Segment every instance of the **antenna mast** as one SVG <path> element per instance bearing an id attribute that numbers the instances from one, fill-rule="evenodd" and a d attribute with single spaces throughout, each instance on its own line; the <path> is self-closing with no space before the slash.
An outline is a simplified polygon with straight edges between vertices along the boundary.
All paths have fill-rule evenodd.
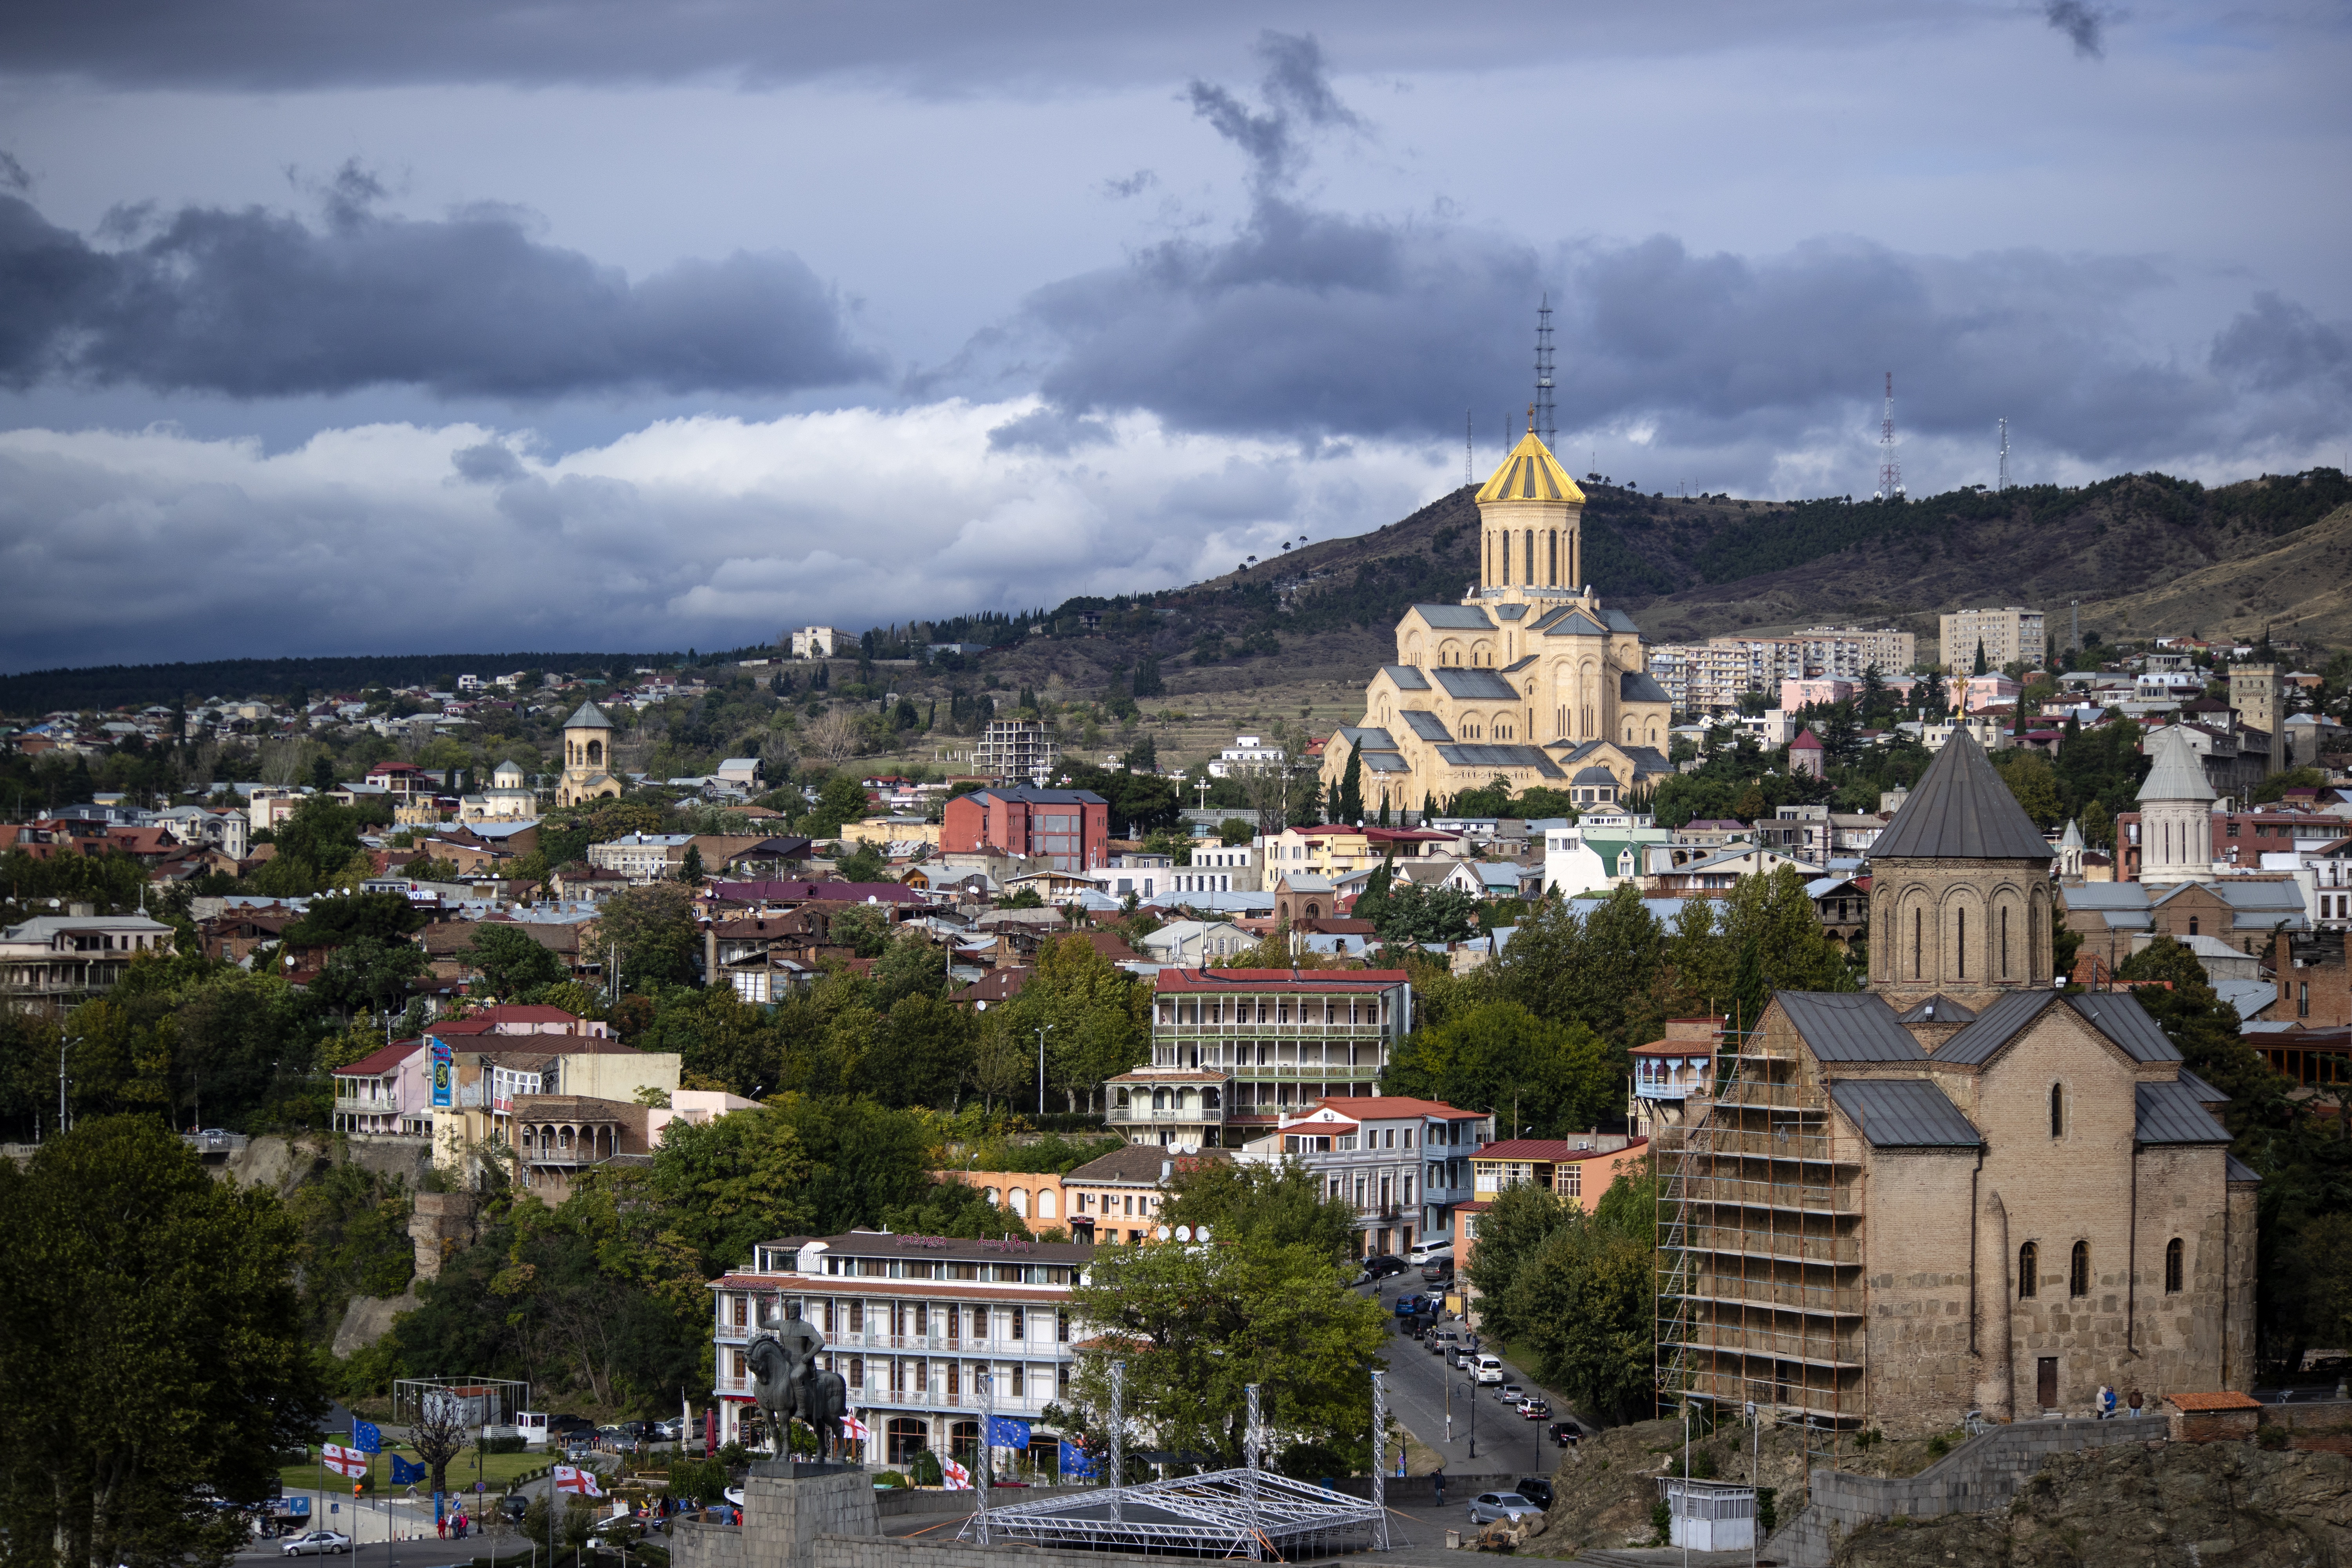
<path id="1" fill-rule="evenodd" d="M 1996 490 L 2003 493 L 2010 486 L 2009 463 L 2009 444 L 2006 416 L 2000 418 L 2000 441 L 1999 466 Z"/>
<path id="2" fill-rule="evenodd" d="M 1474 467 L 1473 417 L 1471 410 L 1465 409 L 1465 485 L 1475 484 Z"/>
<path id="3" fill-rule="evenodd" d="M 1885 391 L 1882 426 L 1882 462 L 1878 494 L 1874 499 L 1880 500 L 1901 500 L 1905 495 L 1896 452 L 1893 412 L 1892 374 L 1890 370 L 1885 376 Z"/>
<path id="4" fill-rule="evenodd" d="M 1557 435 L 1553 399 L 1553 355 L 1551 314 L 1547 293 L 1539 305 L 1535 363 L 1535 405 L 1532 427 L 1548 447 L 1557 448 Z"/>

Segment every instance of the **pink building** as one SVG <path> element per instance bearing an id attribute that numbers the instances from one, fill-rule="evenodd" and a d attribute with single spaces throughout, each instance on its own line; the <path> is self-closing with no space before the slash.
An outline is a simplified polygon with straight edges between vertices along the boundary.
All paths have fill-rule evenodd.
<path id="1" fill-rule="evenodd" d="M 1822 678 L 1804 679 L 1785 678 L 1780 682 L 1780 708 L 1785 712 L 1792 713 L 1801 708 L 1814 704 L 1831 704 L 1853 700 L 1859 695 L 1860 684 L 1852 680 Z"/>
<path id="2" fill-rule="evenodd" d="M 333 1126 L 339 1131 L 429 1137 L 433 1116 L 426 1091 L 427 1044 L 422 1037 L 395 1042 L 332 1072 L 335 1087 Z"/>

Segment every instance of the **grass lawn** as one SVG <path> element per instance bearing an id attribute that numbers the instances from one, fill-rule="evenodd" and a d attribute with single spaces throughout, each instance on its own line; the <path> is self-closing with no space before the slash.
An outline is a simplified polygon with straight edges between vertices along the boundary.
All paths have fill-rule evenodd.
<path id="1" fill-rule="evenodd" d="M 548 1454 L 525 1452 L 486 1456 L 479 1476 L 493 1492 L 503 1490 L 506 1484 L 526 1471 L 540 1469 L 552 1461 Z M 281 1468 L 280 1474 L 287 1494 L 315 1493 L 320 1487 L 321 1466 L 315 1458 L 308 1463 Z M 413 1449 L 386 1444 L 385 1453 L 374 1456 L 372 1495 L 383 1495 L 391 1490 L 389 1456 L 396 1451 L 410 1463 L 417 1462 Z M 477 1477 L 474 1450 L 469 1447 L 450 1463 L 446 1479 L 451 1490 L 470 1490 Z M 326 1472 L 324 1486 L 331 1494 L 349 1496 L 352 1480 Z M 426 1483 L 419 1482 L 421 1495 Z"/>

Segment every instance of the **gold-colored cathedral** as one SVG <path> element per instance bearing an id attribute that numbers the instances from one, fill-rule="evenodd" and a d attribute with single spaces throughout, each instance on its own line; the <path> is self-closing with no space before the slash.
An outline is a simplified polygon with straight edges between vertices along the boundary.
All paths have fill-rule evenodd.
<path id="1" fill-rule="evenodd" d="M 1412 811 L 1505 777 L 1516 791 L 1537 785 L 1569 791 L 1580 808 L 1612 808 L 1667 773 L 1671 700 L 1650 673 L 1639 629 L 1623 612 L 1604 608 L 1589 585 L 1579 585 L 1585 564 L 1580 523 L 1585 495 L 1531 429 L 1475 495 L 1481 519 L 1480 581 L 1458 605 L 1414 604 L 1398 624 L 1396 663 L 1382 666 L 1368 685 L 1363 719 L 1332 736 L 1322 762 L 1326 800 L 1334 799 L 1352 757 L 1360 759 L 1360 792 L 1366 812 Z"/>

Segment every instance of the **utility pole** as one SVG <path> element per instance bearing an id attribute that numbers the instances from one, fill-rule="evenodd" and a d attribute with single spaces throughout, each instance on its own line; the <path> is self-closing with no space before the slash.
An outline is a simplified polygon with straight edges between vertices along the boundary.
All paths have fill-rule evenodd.
<path id="1" fill-rule="evenodd" d="M 58 1077 L 58 1125 L 61 1134 L 70 1130 L 68 1099 L 68 1079 L 67 1075 L 68 1053 L 71 1046 L 79 1043 L 79 1037 L 61 1036 Z"/>
<path id="2" fill-rule="evenodd" d="M 1055 1026 L 1041 1026 L 1037 1031 L 1038 1038 L 1038 1062 L 1039 1080 L 1038 1110 L 1041 1117 L 1045 1113 L 1046 1076 L 1045 1071 L 1045 1037 Z"/>
<path id="3" fill-rule="evenodd" d="M 1999 451 L 1999 462 L 1996 488 L 1997 492 L 2005 492 L 2010 486 L 2008 424 L 2006 417 L 2002 416 L 1999 422 L 2000 437 Z"/>

